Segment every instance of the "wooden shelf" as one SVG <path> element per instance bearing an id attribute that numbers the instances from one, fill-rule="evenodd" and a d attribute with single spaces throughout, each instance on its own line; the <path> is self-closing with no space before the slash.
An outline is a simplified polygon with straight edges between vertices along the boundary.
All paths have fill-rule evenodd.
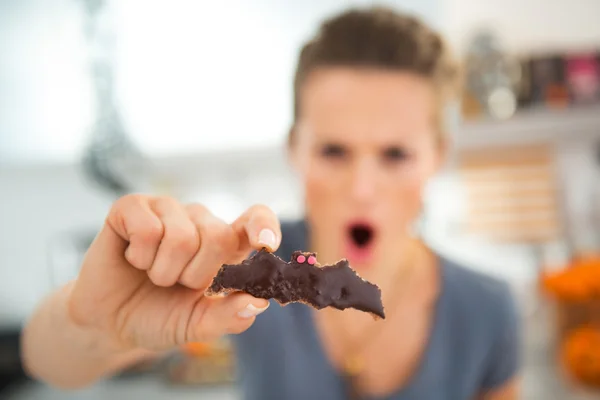
<path id="1" fill-rule="evenodd" d="M 539 109 L 524 111 L 505 121 L 486 120 L 468 121 L 463 123 L 455 129 L 453 136 L 455 148 L 460 149 L 546 142 L 551 143 L 569 142 L 575 140 L 600 139 L 600 105 L 594 105 L 569 108 L 560 110 Z"/>

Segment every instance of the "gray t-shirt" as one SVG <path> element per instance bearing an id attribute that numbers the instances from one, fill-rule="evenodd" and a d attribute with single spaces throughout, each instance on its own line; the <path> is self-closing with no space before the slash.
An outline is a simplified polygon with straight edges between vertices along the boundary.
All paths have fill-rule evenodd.
<path id="1" fill-rule="evenodd" d="M 517 373 L 520 360 L 519 326 L 516 308 L 508 284 L 460 266 L 438 256 L 442 278 L 442 290 L 437 302 L 433 328 L 422 359 L 409 382 L 390 395 L 376 400 L 459 400 L 474 399 L 481 391 L 501 386 Z M 345 400 L 345 383 L 326 356 L 314 325 L 312 308 L 296 303 L 282 307 L 273 301 L 268 310 L 257 318 L 252 327 L 242 334 L 232 336 L 237 355 L 239 382 L 245 400 Z M 304 222 L 282 223 L 282 243 L 277 255 L 288 261 L 293 250 L 306 250 L 308 233 Z M 402 332 L 398 331 L 398 340 L 402 341 Z"/>

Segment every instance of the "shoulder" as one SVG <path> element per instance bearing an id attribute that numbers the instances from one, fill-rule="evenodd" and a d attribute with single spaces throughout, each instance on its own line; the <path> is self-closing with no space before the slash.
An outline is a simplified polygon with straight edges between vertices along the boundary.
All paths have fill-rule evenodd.
<path id="1" fill-rule="evenodd" d="M 485 274 L 454 262 L 443 259 L 442 263 L 445 283 L 445 299 L 449 307 L 450 331 L 459 342 L 469 343 L 468 351 L 460 346 L 456 347 L 469 352 L 475 368 L 481 376 L 482 389 L 494 389 L 505 383 L 518 372 L 521 362 L 521 320 L 513 291 L 508 282 Z"/>
<path id="2" fill-rule="evenodd" d="M 458 337 L 468 338 L 471 342 L 473 348 L 485 353 L 500 342 L 512 341 L 517 347 L 521 320 L 513 291 L 510 285 L 507 281 L 485 274 L 474 269 L 446 259 L 442 259 L 441 263 L 444 276 L 443 296 L 448 316 L 451 321 L 450 328 Z"/>
<path id="3" fill-rule="evenodd" d="M 513 292 L 508 282 L 504 280 L 485 274 L 475 269 L 441 257 L 441 261 L 445 282 L 445 290 L 448 291 L 453 302 L 457 302 L 467 310 L 479 314 L 490 314 L 496 317 L 512 318 L 517 313 Z"/>

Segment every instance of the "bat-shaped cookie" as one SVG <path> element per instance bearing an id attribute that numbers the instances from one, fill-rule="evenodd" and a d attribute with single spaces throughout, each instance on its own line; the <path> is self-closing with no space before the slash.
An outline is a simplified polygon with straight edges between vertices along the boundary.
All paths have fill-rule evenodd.
<path id="1" fill-rule="evenodd" d="M 286 262 L 274 254 L 263 249 L 241 263 L 236 265 L 223 265 L 207 290 L 207 295 L 237 291 L 246 292 L 257 298 L 272 299 L 283 305 L 293 302 L 299 302 L 310 305 L 317 309 L 332 307 L 341 310 L 352 308 L 370 313 L 377 318 L 385 318 L 379 287 L 361 278 L 349 265 L 347 260 L 343 259 L 332 265 L 320 266 L 317 262 L 315 253 L 308 253 L 299 251 L 293 252 L 291 262 Z"/>

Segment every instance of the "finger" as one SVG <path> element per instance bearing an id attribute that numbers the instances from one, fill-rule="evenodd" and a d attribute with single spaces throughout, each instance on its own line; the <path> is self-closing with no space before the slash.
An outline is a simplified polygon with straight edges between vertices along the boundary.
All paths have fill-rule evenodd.
<path id="1" fill-rule="evenodd" d="M 147 197 L 139 195 L 127 195 L 116 201 L 107 218 L 107 222 L 120 237 L 128 243 L 125 253 L 125 259 L 133 266 L 141 270 L 146 270 L 150 268 L 153 262 L 164 232 L 164 228 L 160 219 L 152 210 Z"/>
<path id="2" fill-rule="evenodd" d="M 230 259 L 237 250 L 238 246 L 237 236 L 231 227 L 222 220 L 215 216 L 203 206 L 198 204 L 193 204 L 186 207 L 189 220 L 195 225 L 195 228 L 199 234 L 201 244 L 200 249 L 197 253 L 190 261 L 183 271 L 179 278 L 180 283 L 190 288 L 197 289 L 202 289 L 208 286 L 209 283 L 223 263 Z"/>
<path id="3" fill-rule="evenodd" d="M 200 245 L 200 238 L 195 226 L 189 218 L 183 206 L 174 199 L 162 197 L 154 200 L 151 204 L 153 210 L 163 223 L 164 229 L 164 234 L 153 263 L 148 273 L 149 277 L 154 284 L 166 287 L 174 285 L 185 267 L 194 256 L 199 249 Z"/>
<path id="4" fill-rule="evenodd" d="M 188 341 L 212 341 L 226 334 L 237 334 L 242 332 L 249 328 L 255 320 L 256 316 L 262 313 L 268 308 L 269 304 L 268 300 L 255 298 L 248 294 L 239 292 L 223 297 L 204 297 L 193 312 L 188 329 L 187 335 Z"/>
<path id="5" fill-rule="evenodd" d="M 279 247 L 281 240 L 280 222 L 275 213 L 269 207 L 262 205 L 255 205 L 242 214 L 232 225 L 234 230 L 238 236 L 240 245 L 243 250 L 250 251 L 252 248 L 258 250 L 266 247 L 269 251 L 275 251 Z"/>

